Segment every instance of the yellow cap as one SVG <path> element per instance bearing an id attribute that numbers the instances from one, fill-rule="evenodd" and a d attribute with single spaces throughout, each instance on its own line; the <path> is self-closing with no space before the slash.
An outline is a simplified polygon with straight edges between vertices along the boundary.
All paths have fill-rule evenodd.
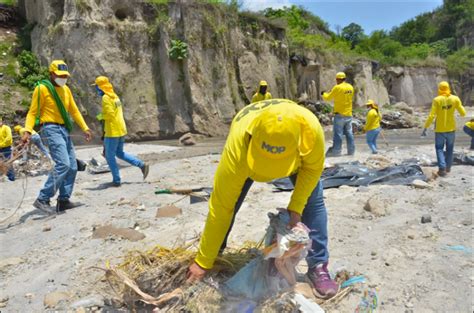
<path id="1" fill-rule="evenodd" d="M 378 109 L 378 105 L 376 104 L 374 100 L 369 99 L 366 104 L 366 106 L 370 106 L 374 108 Z"/>
<path id="2" fill-rule="evenodd" d="M 259 86 L 268 86 L 267 82 L 265 80 L 261 80 L 263 81 L 260 81 Z"/>
<path id="3" fill-rule="evenodd" d="M 49 67 L 49 72 L 51 72 L 58 76 L 62 76 L 65 75 L 70 76 L 70 74 L 68 71 L 68 67 L 66 63 L 62 60 L 53 60 Z"/>
<path id="4" fill-rule="evenodd" d="M 112 85 L 109 80 L 106 76 L 98 76 L 95 80 L 95 84 L 92 84 L 98 86 L 103 92 L 113 98 L 117 98 L 118 96 L 116 95 Z"/>
<path id="5" fill-rule="evenodd" d="M 15 131 L 18 132 L 22 129 L 22 126 L 20 125 L 16 125 L 14 128 Z"/>
<path id="6" fill-rule="evenodd" d="M 444 81 L 443 81 L 439 83 L 438 88 L 438 95 L 442 95 L 449 96 L 451 93 L 450 87 L 448 82 Z"/>
<path id="7" fill-rule="evenodd" d="M 336 75 L 336 79 L 345 79 L 346 77 L 346 76 L 344 72 L 338 72 Z"/>
<path id="8" fill-rule="evenodd" d="M 289 176 L 294 168 L 299 156 L 299 146 L 301 130 L 301 125 L 295 117 L 291 107 L 280 105 L 276 105 L 262 112 L 253 122 L 248 132 L 252 135 L 247 155 L 247 163 L 252 172 L 260 176 L 268 178 Z"/>

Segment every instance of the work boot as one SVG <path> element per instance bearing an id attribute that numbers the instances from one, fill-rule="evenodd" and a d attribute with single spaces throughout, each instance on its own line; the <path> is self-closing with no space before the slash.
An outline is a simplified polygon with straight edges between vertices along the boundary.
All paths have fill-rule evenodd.
<path id="1" fill-rule="evenodd" d="M 143 176 L 143 180 L 145 180 L 148 175 L 149 171 L 149 165 L 145 163 L 143 167 L 141 169 Z"/>
<path id="2" fill-rule="evenodd" d="M 331 147 L 327 150 L 326 155 L 326 157 L 336 157 L 341 156 L 341 152 L 334 152 L 333 147 Z"/>
<path id="3" fill-rule="evenodd" d="M 82 203 L 76 202 L 72 202 L 68 199 L 58 199 L 57 202 L 56 206 L 56 210 L 58 213 L 63 212 L 70 209 L 83 205 Z"/>
<path id="4" fill-rule="evenodd" d="M 339 289 L 339 285 L 335 281 L 331 279 L 327 268 L 328 262 L 322 263 L 313 268 L 309 269 L 307 274 L 307 278 L 309 282 L 313 288 L 314 294 L 318 297 L 324 299 L 328 299 L 334 297 L 337 293 Z"/>
<path id="5" fill-rule="evenodd" d="M 37 198 L 33 204 L 33 205 L 35 208 L 49 215 L 53 215 L 56 214 L 56 210 L 52 207 L 51 206 L 49 201 L 45 201 L 38 199 Z"/>
<path id="6" fill-rule="evenodd" d="M 450 173 L 451 172 L 451 168 L 449 167 L 446 168 L 446 173 Z"/>
<path id="7" fill-rule="evenodd" d="M 441 177 L 445 177 L 447 174 L 446 169 L 443 168 L 443 169 L 440 168 L 438 172 L 438 175 Z"/>

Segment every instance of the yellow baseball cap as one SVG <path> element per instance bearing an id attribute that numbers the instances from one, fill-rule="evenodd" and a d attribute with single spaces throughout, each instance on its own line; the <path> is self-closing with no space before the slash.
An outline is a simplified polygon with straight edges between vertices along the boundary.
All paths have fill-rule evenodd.
<path id="1" fill-rule="evenodd" d="M 336 75 L 336 79 L 344 79 L 346 78 L 346 74 L 343 72 L 338 72 Z"/>
<path id="2" fill-rule="evenodd" d="M 53 60 L 49 67 L 49 72 L 51 72 L 58 76 L 62 76 L 65 75 L 70 76 L 70 73 L 69 73 L 67 64 L 62 60 Z"/>
<path id="3" fill-rule="evenodd" d="M 268 86 L 267 82 L 265 80 L 261 80 L 263 81 L 260 81 L 259 86 Z"/>
<path id="4" fill-rule="evenodd" d="M 248 131 L 252 135 L 247 154 L 247 162 L 251 171 L 262 177 L 269 178 L 279 178 L 289 176 L 294 170 L 299 158 L 299 146 L 301 130 L 301 125 L 296 118 L 292 110 L 291 106 L 281 105 L 275 105 L 264 111 L 257 117 L 251 125 Z"/>

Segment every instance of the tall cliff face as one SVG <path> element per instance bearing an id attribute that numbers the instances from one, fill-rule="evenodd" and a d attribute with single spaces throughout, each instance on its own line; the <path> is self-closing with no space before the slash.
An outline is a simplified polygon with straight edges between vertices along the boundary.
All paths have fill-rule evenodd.
<path id="1" fill-rule="evenodd" d="M 284 30 L 253 20 L 246 20 L 235 13 L 224 11 L 217 6 L 201 4 L 187 4 L 171 3 L 165 6 L 154 6 L 139 0 L 104 0 L 100 1 L 80 0 L 54 0 L 34 1 L 22 0 L 19 4 L 28 21 L 36 24 L 31 34 L 33 49 L 44 65 L 57 58 L 64 58 L 69 65 L 72 74 L 71 83 L 78 103 L 90 119 L 100 111 L 100 102 L 90 85 L 97 75 L 108 75 L 124 103 L 125 114 L 130 136 L 137 139 L 167 138 L 191 131 L 211 135 L 222 135 L 227 132 L 228 124 L 236 112 L 248 102 L 261 79 L 267 80 L 271 91 L 275 97 L 289 97 L 288 52 L 283 43 Z M 179 39 L 188 44 L 188 57 L 183 60 L 171 60 L 168 55 L 171 40 Z"/>

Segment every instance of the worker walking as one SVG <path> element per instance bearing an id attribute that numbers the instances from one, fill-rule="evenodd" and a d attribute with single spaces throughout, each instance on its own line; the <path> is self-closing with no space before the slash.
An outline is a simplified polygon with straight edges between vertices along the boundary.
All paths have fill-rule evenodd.
<path id="1" fill-rule="evenodd" d="M 34 126 L 41 126 L 40 135 L 49 148 L 50 155 L 55 164 L 54 169 L 49 175 L 34 204 L 35 208 L 47 213 L 52 214 L 70 209 L 79 205 L 70 201 L 77 173 L 77 164 L 74 146 L 70 134 L 72 127 L 71 117 L 80 127 L 84 133 L 86 141 L 90 141 L 92 136 L 90 130 L 76 104 L 69 88 L 66 84 L 70 75 L 67 64 L 61 60 L 55 60 L 49 65 L 50 78 L 39 82 L 34 90 L 30 107 L 27 115 L 22 139 L 25 144 L 30 142 Z M 50 200 L 59 191 L 56 209 L 51 207 Z"/>
<path id="2" fill-rule="evenodd" d="M 95 81 L 95 85 L 97 93 L 102 99 L 102 118 L 104 122 L 104 139 L 105 157 L 111 171 L 113 180 L 109 186 L 118 187 L 121 185 L 121 179 L 117 162 L 116 157 L 123 160 L 132 165 L 141 168 L 144 180 L 147 176 L 149 171 L 149 165 L 136 157 L 123 151 L 124 143 L 124 138 L 127 133 L 125 121 L 123 115 L 122 103 L 114 91 L 113 87 L 108 78 L 104 76 L 98 76 Z"/>
<path id="3" fill-rule="evenodd" d="M 452 95 L 448 82 L 443 81 L 438 84 L 438 96 L 433 99 L 431 110 L 429 115 L 425 123 L 424 128 L 422 133 L 422 137 L 426 137 L 427 129 L 435 118 L 435 147 L 439 171 L 438 172 L 439 176 L 446 176 L 446 174 L 450 172 L 453 160 L 453 154 L 455 139 L 455 133 L 456 127 L 454 113 L 455 109 L 459 112 L 461 116 L 465 116 L 466 112 L 459 97 Z"/>
<path id="4" fill-rule="evenodd" d="M 261 82 L 260 80 L 259 86 L 257 92 L 253 95 L 251 103 L 252 103 L 264 100 L 272 99 L 272 96 L 270 92 L 268 92 L 268 85 L 266 81 L 262 80 Z"/>
<path id="5" fill-rule="evenodd" d="M 366 137 L 367 143 L 373 154 L 377 154 L 378 153 L 377 149 L 377 145 L 376 141 L 378 136 L 381 131 L 380 123 L 381 119 L 381 115 L 379 111 L 378 105 L 372 100 L 368 100 L 366 104 L 369 110 L 366 119 L 366 123 L 364 127 L 364 131 L 366 132 Z"/>
<path id="6" fill-rule="evenodd" d="M 48 152 L 46 147 L 44 145 L 39 134 L 34 130 L 32 130 L 30 141 L 31 142 L 48 158 L 50 158 L 49 152 Z M 26 129 L 20 125 L 15 125 L 14 130 L 22 137 Z M 22 159 L 26 160 L 27 158 L 28 153 L 25 153 L 24 158 Z"/>
<path id="7" fill-rule="evenodd" d="M 466 123 L 465 124 L 463 128 L 464 132 L 471 137 L 471 139 L 470 150 L 474 150 L 474 119 L 470 119 L 470 121 Z"/>
<path id="8" fill-rule="evenodd" d="M 344 72 L 340 72 L 336 74 L 336 84 L 329 93 L 325 92 L 321 93 L 324 100 L 334 100 L 334 111 L 335 115 L 333 121 L 333 146 L 328 149 L 326 156 L 341 156 L 343 134 L 346 138 L 347 142 L 347 154 L 352 156 L 355 152 L 355 147 L 354 138 L 352 130 L 352 103 L 354 92 L 353 86 L 346 82 L 346 76 Z"/>
<path id="9" fill-rule="evenodd" d="M 312 248 L 307 256 L 308 270 L 308 277 L 314 289 L 322 298 L 334 297 L 338 290 L 338 285 L 330 277 L 328 270 L 328 247 L 327 214 L 323 198 L 323 189 L 320 179 L 324 164 L 324 132 L 316 116 L 305 108 L 289 100 L 284 99 L 262 100 L 244 107 L 234 118 L 215 176 L 213 190 L 209 204 L 209 212 L 196 257 L 188 272 L 188 281 L 197 281 L 202 279 L 208 270 L 212 268 L 219 252 L 225 249 L 228 237 L 234 221 L 248 191 L 254 181 L 267 182 L 275 179 L 289 176 L 295 186 L 291 199 L 287 207 L 290 215 L 289 228 L 301 221 L 311 230 Z"/>
<path id="10" fill-rule="evenodd" d="M 13 142 L 11 128 L 7 125 L 3 124 L 3 118 L 4 117 L 0 116 L 0 157 L 2 161 L 7 161 L 11 159 L 12 155 L 12 144 Z M 14 181 L 15 180 L 15 176 L 14 172 L 13 167 L 9 167 L 7 173 L 7 177 L 10 181 Z"/>

